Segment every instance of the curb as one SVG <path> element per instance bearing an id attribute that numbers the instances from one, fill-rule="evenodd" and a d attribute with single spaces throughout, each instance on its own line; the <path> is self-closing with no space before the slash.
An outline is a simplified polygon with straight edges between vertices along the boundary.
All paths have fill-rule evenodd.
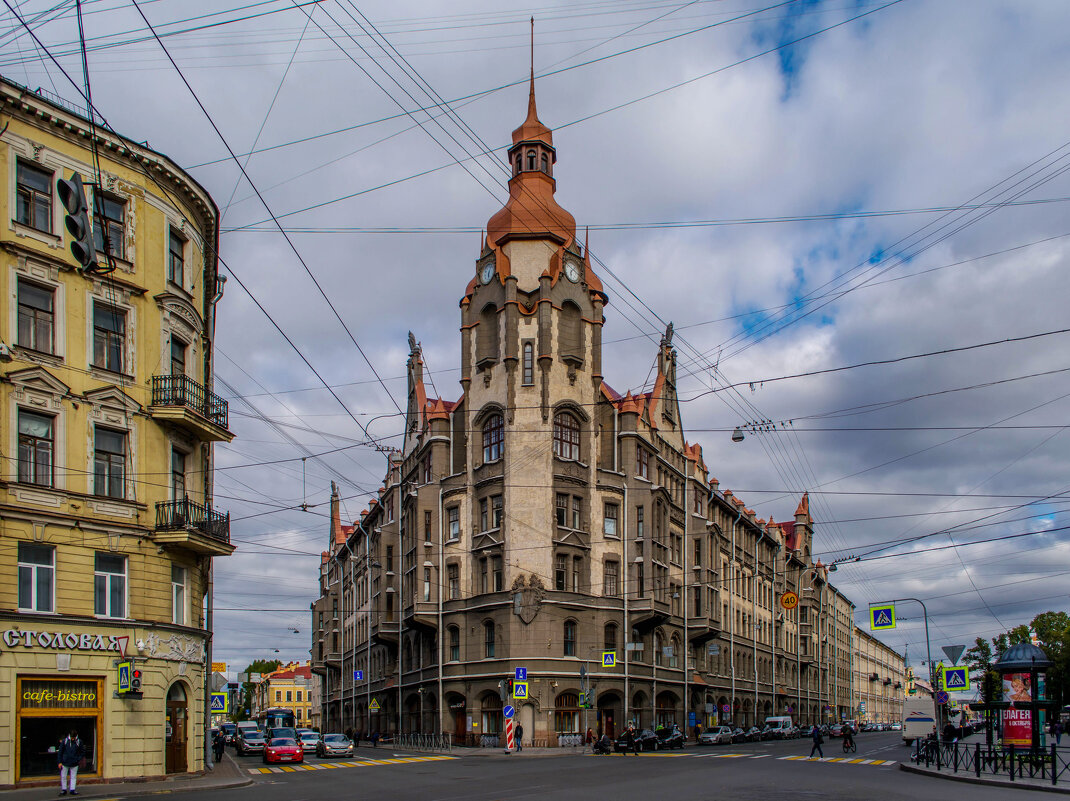
<path id="1" fill-rule="evenodd" d="M 1064 794 L 1070 794 L 1070 787 L 1064 787 L 1022 782 L 1014 782 L 1000 779 L 979 777 L 966 774 L 948 774 L 928 769 L 900 763 L 900 771 L 947 780 L 979 785 L 996 786 L 1011 789 L 1017 789 Z"/>

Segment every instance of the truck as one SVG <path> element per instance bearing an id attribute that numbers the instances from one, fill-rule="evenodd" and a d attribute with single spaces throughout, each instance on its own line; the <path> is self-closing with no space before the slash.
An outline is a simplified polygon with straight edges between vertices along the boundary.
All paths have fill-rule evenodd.
<path id="1" fill-rule="evenodd" d="M 936 723 L 934 698 L 920 693 L 914 696 L 908 695 L 904 701 L 903 708 L 903 714 L 902 737 L 905 745 L 911 745 L 915 739 L 923 739 L 929 736 L 934 730 Z"/>
<path id="2" fill-rule="evenodd" d="M 765 718 L 765 725 L 774 728 L 776 739 L 786 739 L 791 736 L 793 729 L 792 720 L 790 716 L 773 716 Z"/>

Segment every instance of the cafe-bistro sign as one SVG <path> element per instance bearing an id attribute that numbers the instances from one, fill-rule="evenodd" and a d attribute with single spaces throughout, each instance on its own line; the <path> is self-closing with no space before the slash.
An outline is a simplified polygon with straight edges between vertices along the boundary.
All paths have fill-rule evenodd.
<path id="1" fill-rule="evenodd" d="M 10 648 L 22 647 L 29 648 L 37 647 L 58 650 L 74 650 L 116 652 L 124 656 L 129 636 L 122 636 L 81 633 L 70 633 L 9 629 L 2 634 L 4 644 Z"/>

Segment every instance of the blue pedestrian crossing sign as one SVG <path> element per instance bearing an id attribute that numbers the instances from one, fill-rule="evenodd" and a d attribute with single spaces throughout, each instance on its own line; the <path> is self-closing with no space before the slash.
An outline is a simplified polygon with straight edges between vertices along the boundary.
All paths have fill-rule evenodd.
<path id="1" fill-rule="evenodd" d="M 962 667 L 945 667 L 941 674 L 941 685 L 942 689 L 949 692 L 958 691 L 964 691 L 969 689 L 969 683 L 968 668 L 964 666 Z"/>
<path id="2" fill-rule="evenodd" d="M 869 608 L 870 614 L 870 626 L 871 630 L 875 631 L 892 629 L 896 628 L 895 612 L 894 603 L 880 606 L 872 606 Z"/>
<path id="3" fill-rule="evenodd" d="M 615 667 L 616 657 L 616 651 L 604 651 L 602 654 L 602 667 Z"/>
<path id="4" fill-rule="evenodd" d="M 131 677 L 132 667 L 131 662 L 128 661 L 118 662 L 118 692 L 122 694 L 130 692 L 131 688 Z"/>
<path id="5" fill-rule="evenodd" d="M 528 699 L 528 682 L 524 681 L 513 681 L 513 699 Z"/>
<path id="6" fill-rule="evenodd" d="M 515 668 L 515 673 L 514 677 L 515 681 L 527 681 L 527 670 L 524 666 Z"/>
<path id="7" fill-rule="evenodd" d="M 210 709 L 213 714 L 225 714 L 229 713 L 228 693 L 224 692 L 211 692 L 211 705 Z"/>

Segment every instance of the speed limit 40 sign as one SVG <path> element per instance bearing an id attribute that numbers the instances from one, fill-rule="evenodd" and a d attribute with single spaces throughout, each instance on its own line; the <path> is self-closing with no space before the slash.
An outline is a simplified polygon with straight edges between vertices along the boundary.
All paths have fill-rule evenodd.
<path id="1" fill-rule="evenodd" d="M 794 609 L 798 604 L 799 599 L 797 594 L 791 591 L 787 591 L 780 596 L 780 602 L 783 608 L 789 610 Z"/>

